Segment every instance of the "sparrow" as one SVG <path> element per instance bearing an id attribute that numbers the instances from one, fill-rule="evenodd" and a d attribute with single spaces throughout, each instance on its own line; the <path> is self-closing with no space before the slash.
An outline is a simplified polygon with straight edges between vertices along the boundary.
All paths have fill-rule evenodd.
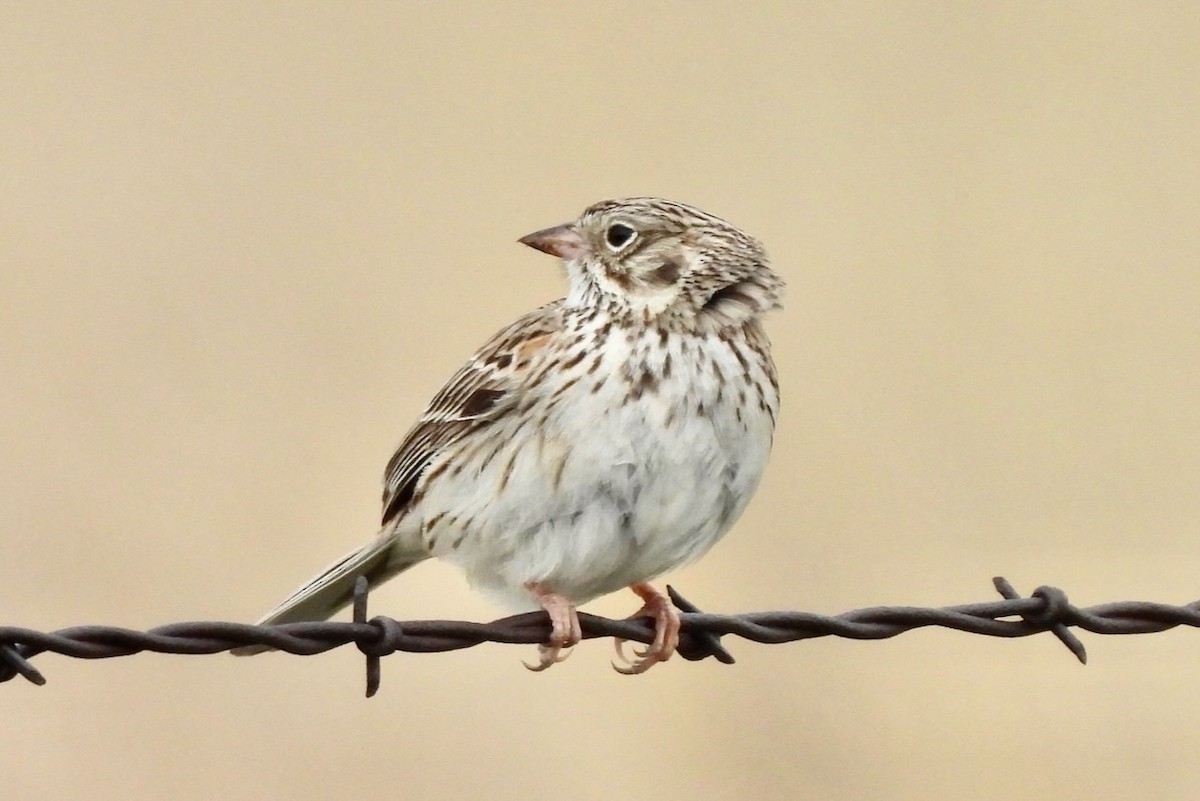
<path id="1" fill-rule="evenodd" d="M 761 317 L 779 306 L 784 283 L 771 268 L 761 243 L 729 223 L 683 203 L 648 196 L 596 202 L 573 221 L 528 234 L 519 242 L 562 260 L 567 280 L 567 296 L 527 313 L 490 338 L 429 402 L 384 471 L 381 532 L 312 578 L 258 622 L 264 624 L 325 620 L 350 602 L 356 577 L 366 575 L 372 588 L 433 556 L 459 566 L 475 588 L 513 608 L 543 608 L 551 621 L 551 633 L 530 670 L 543 670 L 562 660 L 582 637 L 576 606 L 625 587 L 643 602 L 633 617 L 650 616 L 656 626 L 652 644 L 627 657 L 618 639 L 619 673 L 636 674 L 670 658 L 678 646 L 680 617 L 670 600 L 648 582 L 703 555 L 725 534 L 746 508 L 767 464 L 780 402 L 777 376 Z M 246 645 L 234 653 L 258 653 L 269 648 Z"/>

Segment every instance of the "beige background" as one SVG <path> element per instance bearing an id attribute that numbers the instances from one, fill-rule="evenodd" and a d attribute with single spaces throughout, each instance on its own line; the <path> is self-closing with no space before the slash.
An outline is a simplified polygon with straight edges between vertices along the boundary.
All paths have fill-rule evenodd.
<path id="1" fill-rule="evenodd" d="M 701 563 L 668 577 L 709 610 L 783 608 L 831 612 L 884 603 L 936 605 L 991 599 L 990 576 L 1003 573 L 1023 590 L 1058 583 L 1081 605 L 1130 598 L 1183 603 L 1200 596 L 1200 13 L 1193 3 L 582 4 L 5 3 L 0 14 L 0 622 L 44 628 L 99 622 L 141 627 L 186 619 L 253 619 L 322 564 L 374 533 L 381 467 L 427 397 L 498 326 L 563 291 L 557 266 L 514 240 L 607 196 L 652 193 L 687 201 L 727 217 L 764 240 L 791 286 L 786 310 L 769 320 L 786 395 L 773 463 L 753 505 L 733 534 Z M 1093 663 L 1083 669 L 1051 638 L 1004 641 L 925 630 L 879 644 L 824 640 L 774 648 L 733 641 L 738 665 L 673 663 L 634 680 L 612 673 L 608 643 L 585 643 L 569 663 L 539 676 L 519 667 L 530 651 L 498 644 L 449 655 L 390 657 L 379 698 L 362 700 L 360 657 L 348 649 L 318 658 L 140 656 L 97 663 L 41 656 L 49 686 L 0 686 L 0 783 L 9 798 L 572 798 L 1191 799 L 1200 794 L 1200 632 L 1085 640 Z M 498 615 L 452 569 L 430 563 L 374 595 L 374 611 L 395 616 L 489 619 Z M 609 597 L 589 607 L 612 616 L 632 612 L 632 597 Z"/>

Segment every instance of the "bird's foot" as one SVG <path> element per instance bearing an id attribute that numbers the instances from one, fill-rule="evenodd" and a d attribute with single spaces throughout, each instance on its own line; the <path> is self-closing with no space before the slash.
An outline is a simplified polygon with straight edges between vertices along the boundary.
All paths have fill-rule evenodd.
<path id="1" fill-rule="evenodd" d="M 614 641 L 619 658 L 625 665 L 613 664 L 614 669 L 623 674 L 632 675 L 643 673 L 654 665 L 668 660 L 675 652 L 678 646 L 681 623 L 679 613 L 668 597 L 645 582 L 632 583 L 629 588 L 643 599 L 644 606 L 630 618 L 652 616 L 655 622 L 655 635 L 651 644 L 641 649 L 634 649 L 632 659 L 625 654 L 624 646 L 627 640 L 619 638 Z"/>
<path id="2" fill-rule="evenodd" d="M 535 596 L 539 604 L 549 615 L 552 627 L 550 637 L 547 642 L 538 646 L 539 658 L 537 664 L 523 663 L 527 669 L 537 672 L 543 671 L 553 665 L 566 660 L 570 655 L 570 649 L 581 640 L 582 634 L 577 612 L 569 600 L 563 596 L 548 590 L 539 584 L 532 583 L 526 586 Z"/>

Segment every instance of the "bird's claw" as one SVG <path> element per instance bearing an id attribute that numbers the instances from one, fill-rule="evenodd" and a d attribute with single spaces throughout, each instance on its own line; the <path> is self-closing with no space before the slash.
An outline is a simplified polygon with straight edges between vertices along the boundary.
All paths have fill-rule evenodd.
<path id="1" fill-rule="evenodd" d="M 576 610 L 567 598 L 536 584 L 532 584 L 527 587 L 534 593 L 539 603 L 549 616 L 551 624 L 551 632 L 547 642 L 538 646 L 539 659 L 536 664 L 521 662 L 528 669 L 535 672 L 540 672 L 569 658 L 572 649 L 582 638 L 581 628 Z"/>
<path id="2" fill-rule="evenodd" d="M 616 638 L 615 645 L 618 657 L 625 665 L 613 664 L 614 670 L 625 675 L 636 675 L 644 672 L 654 665 L 668 660 L 675 652 L 678 646 L 681 623 L 678 610 L 674 607 L 669 598 L 647 584 L 639 583 L 629 587 L 644 600 L 644 606 L 632 618 L 651 616 L 654 620 L 654 639 L 647 647 L 633 649 L 634 659 L 629 658 L 625 651 L 626 638 Z"/>
<path id="3" fill-rule="evenodd" d="M 573 654 L 572 645 L 560 645 L 538 644 L 539 659 L 536 664 L 522 661 L 523 666 L 534 672 L 541 672 L 554 665 L 565 661 Z"/>

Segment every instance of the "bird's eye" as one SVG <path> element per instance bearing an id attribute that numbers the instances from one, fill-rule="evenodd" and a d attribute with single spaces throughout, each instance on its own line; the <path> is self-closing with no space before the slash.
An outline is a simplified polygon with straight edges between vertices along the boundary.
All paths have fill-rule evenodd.
<path id="1" fill-rule="evenodd" d="M 605 236 L 608 246 L 615 251 L 619 251 L 629 244 L 636 237 L 636 231 L 629 226 L 619 223 L 613 223 L 607 230 Z"/>

